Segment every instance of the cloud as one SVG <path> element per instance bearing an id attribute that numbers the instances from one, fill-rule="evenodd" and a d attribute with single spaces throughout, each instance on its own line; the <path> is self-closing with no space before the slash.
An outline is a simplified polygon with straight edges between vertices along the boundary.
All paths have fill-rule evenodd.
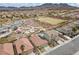
<path id="1" fill-rule="evenodd" d="M 7 6 L 5 7 L 9 6 L 13 6 L 15 7 L 26 6 L 26 7 L 33 6 L 37 6 L 42 4 L 44 3 L 0 3 L 0 6 Z M 72 6 L 76 6 L 79 7 L 79 4 L 77 3 L 67 3 Z"/>
<path id="2" fill-rule="evenodd" d="M 0 6 L 7 6 L 5 7 L 9 6 L 13 6 L 15 7 L 26 6 L 27 7 L 32 6 L 36 6 L 42 4 L 40 3 L 0 3 Z"/>
<path id="3" fill-rule="evenodd" d="M 71 3 L 68 5 L 79 7 L 79 4 L 77 3 Z"/>

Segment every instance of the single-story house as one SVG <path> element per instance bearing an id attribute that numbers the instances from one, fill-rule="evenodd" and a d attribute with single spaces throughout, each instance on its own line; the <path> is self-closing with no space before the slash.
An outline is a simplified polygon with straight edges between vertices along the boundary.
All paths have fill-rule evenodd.
<path id="1" fill-rule="evenodd" d="M 33 52 L 33 47 L 29 40 L 30 39 L 25 38 L 27 37 L 23 37 L 19 39 L 17 39 L 14 43 L 14 44 L 16 51 L 17 54 L 29 54 Z"/>
<path id="2" fill-rule="evenodd" d="M 12 43 L 3 43 L 5 44 L 0 44 L 0 55 L 14 55 L 14 51 L 13 48 Z"/>

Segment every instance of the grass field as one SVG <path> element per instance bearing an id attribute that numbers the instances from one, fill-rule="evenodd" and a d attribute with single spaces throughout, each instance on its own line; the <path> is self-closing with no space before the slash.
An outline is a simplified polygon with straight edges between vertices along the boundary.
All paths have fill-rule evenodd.
<path id="1" fill-rule="evenodd" d="M 48 23 L 52 25 L 56 25 L 66 21 L 66 20 L 59 19 L 48 17 L 38 17 L 38 19 L 40 22 L 44 22 Z"/>

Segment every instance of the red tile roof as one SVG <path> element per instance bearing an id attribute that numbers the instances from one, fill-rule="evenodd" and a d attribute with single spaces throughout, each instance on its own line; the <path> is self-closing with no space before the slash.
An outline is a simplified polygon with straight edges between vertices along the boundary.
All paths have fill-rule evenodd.
<path id="1" fill-rule="evenodd" d="M 22 32 L 22 29 L 18 28 L 15 32 Z"/>
<path id="2" fill-rule="evenodd" d="M 13 55 L 14 53 L 12 43 L 3 43 L 5 44 L 0 44 L 0 55 Z"/>
<path id="3" fill-rule="evenodd" d="M 24 47 L 24 51 L 27 51 L 33 49 L 33 47 L 29 40 L 30 39 L 25 38 L 27 37 L 22 37 L 24 38 L 21 38 L 14 42 L 15 46 L 16 44 L 17 53 L 22 53 L 21 48 L 20 50 L 21 45 L 22 45 L 26 46 Z"/>
<path id="4" fill-rule="evenodd" d="M 41 39 L 38 35 L 34 34 L 33 34 L 30 39 L 33 43 L 35 46 L 40 46 L 48 44 L 49 43 L 45 40 Z"/>
<path id="5" fill-rule="evenodd" d="M 26 20 L 25 23 L 27 25 L 36 27 L 40 25 L 33 20 L 31 19 L 28 20 Z"/>

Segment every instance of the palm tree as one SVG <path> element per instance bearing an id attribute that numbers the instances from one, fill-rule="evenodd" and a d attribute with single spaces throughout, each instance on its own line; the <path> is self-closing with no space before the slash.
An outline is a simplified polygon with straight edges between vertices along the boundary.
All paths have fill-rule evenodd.
<path id="1" fill-rule="evenodd" d="M 20 48 L 23 54 L 25 46 L 23 45 L 21 45 Z"/>

